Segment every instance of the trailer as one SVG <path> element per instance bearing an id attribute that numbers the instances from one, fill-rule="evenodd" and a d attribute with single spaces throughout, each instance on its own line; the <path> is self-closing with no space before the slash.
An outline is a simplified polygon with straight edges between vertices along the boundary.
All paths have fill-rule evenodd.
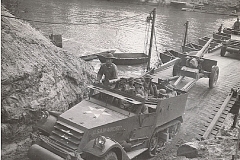
<path id="1" fill-rule="evenodd" d="M 212 37 L 202 48 L 202 49 L 198 51 L 195 55 L 182 54 L 180 59 L 174 64 L 173 69 L 173 73 L 172 71 L 173 76 L 179 76 L 178 78 L 173 85 L 176 86 L 181 82 L 184 77 L 188 77 L 193 78 L 189 83 L 181 89 L 186 91 L 190 89 L 200 78 L 209 78 L 209 88 L 213 88 L 216 85 L 219 73 L 219 68 L 217 65 L 217 61 L 204 58 L 203 59 L 204 54 L 208 52 L 208 49 L 213 39 Z"/>

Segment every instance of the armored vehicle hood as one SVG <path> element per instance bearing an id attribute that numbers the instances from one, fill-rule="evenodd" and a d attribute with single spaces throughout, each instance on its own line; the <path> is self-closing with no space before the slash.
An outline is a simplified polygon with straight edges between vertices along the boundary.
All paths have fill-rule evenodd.
<path id="1" fill-rule="evenodd" d="M 109 109 L 99 105 L 91 102 L 87 100 L 83 100 L 83 101 L 76 105 L 72 108 L 62 114 L 61 114 L 59 118 L 67 123 L 72 123 L 76 128 L 83 129 L 89 129 L 93 128 L 121 120 L 127 118 L 128 116 Z"/>

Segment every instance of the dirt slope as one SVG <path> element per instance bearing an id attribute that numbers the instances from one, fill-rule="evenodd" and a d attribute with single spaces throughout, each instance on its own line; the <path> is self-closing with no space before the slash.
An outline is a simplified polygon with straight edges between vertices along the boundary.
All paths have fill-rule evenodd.
<path id="1" fill-rule="evenodd" d="M 2 31 L 1 36 L 1 105 L 1 111 L 2 119 L 1 123 L 2 137 L 2 159 L 22 159 L 20 154 L 25 155 L 27 147 L 24 144 L 28 142 L 29 132 L 31 129 L 32 120 L 26 108 L 45 108 L 49 110 L 53 110 L 64 111 L 69 107 L 80 101 L 87 91 L 86 86 L 91 83 L 95 77 L 92 66 L 68 52 L 56 47 L 45 37 L 38 31 L 25 22 L 19 20 L 1 17 L 1 27 Z M 12 16 L 2 7 L 1 15 L 5 15 Z"/>

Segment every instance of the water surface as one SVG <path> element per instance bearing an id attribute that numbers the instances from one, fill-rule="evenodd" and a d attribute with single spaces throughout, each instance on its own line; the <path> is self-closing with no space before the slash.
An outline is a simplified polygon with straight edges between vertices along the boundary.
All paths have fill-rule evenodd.
<path id="1" fill-rule="evenodd" d="M 143 52 L 148 51 L 146 44 L 146 37 L 151 35 L 147 25 L 146 18 L 155 6 L 157 9 L 154 43 L 152 53 L 152 62 L 151 67 L 157 61 L 158 57 L 157 52 L 161 52 L 167 49 L 173 49 L 177 51 L 180 51 L 185 29 L 184 22 L 189 21 L 188 41 L 197 42 L 197 39 L 204 36 L 212 36 L 213 32 L 217 31 L 220 24 L 224 24 L 224 27 L 231 27 L 236 18 L 228 16 L 209 14 L 181 11 L 177 8 L 146 5 L 141 5 L 134 3 L 122 3 L 110 1 L 98 0 L 39 0 L 3 0 L 2 2 L 11 13 L 18 17 L 22 18 L 51 23 L 30 22 L 32 26 L 39 29 L 43 34 L 47 36 L 51 34 L 62 34 L 63 38 L 63 49 L 67 50 L 78 56 L 90 54 L 112 49 L 114 49 L 120 52 Z M 146 68 L 146 65 L 139 65 L 137 66 L 118 66 L 120 76 L 136 76 L 142 74 Z M 96 72 L 101 64 L 97 59 L 92 62 Z M 61 24 L 51 24 L 53 23 L 63 23 Z"/>

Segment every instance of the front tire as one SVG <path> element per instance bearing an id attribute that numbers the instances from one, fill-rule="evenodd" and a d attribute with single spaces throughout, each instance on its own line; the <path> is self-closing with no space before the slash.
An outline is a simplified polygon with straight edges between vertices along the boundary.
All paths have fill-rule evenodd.
<path id="1" fill-rule="evenodd" d="M 215 87 L 216 84 L 218 79 L 219 71 L 219 67 L 217 66 L 212 66 L 212 68 L 209 79 L 209 87 L 210 89 L 214 87 Z"/>
<path id="2" fill-rule="evenodd" d="M 100 159 L 103 160 L 118 160 L 116 153 L 112 151 L 108 152 L 103 158 Z"/>

